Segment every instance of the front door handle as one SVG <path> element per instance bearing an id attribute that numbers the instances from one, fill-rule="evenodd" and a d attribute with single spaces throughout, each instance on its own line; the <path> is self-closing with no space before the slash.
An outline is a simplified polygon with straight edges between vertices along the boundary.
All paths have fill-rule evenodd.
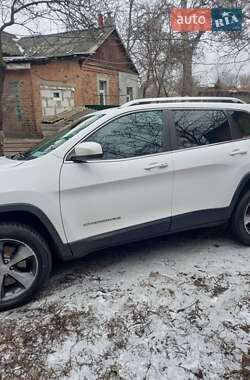
<path id="1" fill-rule="evenodd" d="M 248 152 L 243 150 L 237 149 L 233 150 L 230 154 L 230 156 L 242 155 L 246 155 Z"/>
<path id="2" fill-rule="evenodd" d="M 149 171 L 153 169 L 162 169 L 168 167 L 168 164 L 166 163 L 152 163 L 150 164 L 148 165 L 150 166 L 145 167 L 144 170 Z"/>

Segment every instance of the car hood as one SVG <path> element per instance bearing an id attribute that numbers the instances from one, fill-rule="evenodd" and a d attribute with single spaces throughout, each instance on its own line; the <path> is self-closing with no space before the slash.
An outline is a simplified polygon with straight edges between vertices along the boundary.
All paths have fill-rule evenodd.
<path id="1" fill-rule="evenodd" d="M 0 170 L 2 169 L 6 169 L 18 166 L 22 164 L 23 163 L 22 161 L 14 160 L 11 159 L 6 157 L 0 157 Z"/>

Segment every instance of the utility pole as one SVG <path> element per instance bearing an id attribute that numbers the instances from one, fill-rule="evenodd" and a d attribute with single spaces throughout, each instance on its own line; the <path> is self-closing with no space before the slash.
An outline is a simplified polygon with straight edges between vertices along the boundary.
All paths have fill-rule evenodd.
<path id="1" fill-rule="evenodd" d="M 191 96 L 192 94 L 192 69 L 193 51 L 192 40 L 191 42 L 189 38 L 187 32 L 183 32 L 182 34 L 181 32 L 182 40 L 182 78 L 181 95 L 184 96 Z M 188 4 L 188 0 L 181 0 L 181 8 L 187 8 Z"/>

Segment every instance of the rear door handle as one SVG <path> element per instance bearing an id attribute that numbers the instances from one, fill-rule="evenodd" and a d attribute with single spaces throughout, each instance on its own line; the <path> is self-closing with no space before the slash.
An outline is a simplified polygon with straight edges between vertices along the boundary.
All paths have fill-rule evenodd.
<path id="1" fill-rule="evenodd" d="M 162 169 L 168 167 L 168 164 L 166 163 L 152 163 L 150 164 L 149 165 L 149 166 L 144 168 L 144 170 L 149 171 L 153 169 Z"/>
<path id="2" fill-rule="evenodd" d="M 242 155 L 246 155 L 248 152 L 243 150 L 237 149 L 235 150 L 233 150 L 230 154 L 230 156 Z"/>

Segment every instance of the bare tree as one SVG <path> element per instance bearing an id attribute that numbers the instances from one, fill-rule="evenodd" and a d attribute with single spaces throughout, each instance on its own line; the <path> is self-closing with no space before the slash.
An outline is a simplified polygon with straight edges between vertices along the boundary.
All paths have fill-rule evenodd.
<path id="1" fill-rule="evenodd" d="M 118 5 L 115 0 L 62 0 L 59 8 L 56 3 L 51 5 L 50 9 L 51 8 L 56 16 L 56 18 L 61 20 L 62 23 L 66 25 L 67 29 L 74 30 L 81 30 L 85 28 L 91 28 L 96 26 L 97 16 L 102 13 L 109 14 L 111 13 L 115 15 L 117 11 Z"/>
<path id="2" fill-rule="evenodd" d="M 223 89 L 230 89 L 237 88 L 240 84 L 240 78 L 242 74 L 243 68 L 244 70 L 244 65 L 240 64 L 236 69 L 236 67 L 232 67 L 225 65 L 220 65 L 217 69 L 217 82 L 215 83 L 219 84 L 219 87 Z"/>
<path id="3" fill-rule="evenodd" d="M 128 48 L 137 65 L 140 72 L 143 85 L 143 97 L 148 94 L 158 96 L 161 94 L 166 95 L 170 93 L 176 87 L 174 81 L 180 82 L 180 69 L 182 69 L 182 78 L 179 93 L 182 95 L 191 95 L 193 91 L 193 69 L 192 65 L 204 33 L 173 33 L 170 26 L 170 12 L 173 7 L 195 7 L 208 5 L 209 0 L 170 0 L 166 1 L 158 0 L 151 2 L 147 0 L 128 0 L 127 7 L 123 8 L 121 17 L 124 21 L 125 27 L 119 22 L 123 35 L 126 39 Z"/>
<path id="4" fill-rule="evenodd" d="M 172 87 L 173 74 L 177 68 L 177 52 L 178 48 L 177 43 L 173 42 L 169 29 L 169 6 L 167 1 L 157 0 L 153 2 L 146 0 L 128 0 L 121 12 L 118 16 L 118 20 L 117 24 L 120 32 L 126 42 L 128 50 L 137 66 L 140 73 L 140 77 L 142 86 L 143 96 L 154 96 L 167 95 L 169 91 L 169 87 Z"/>
<path id="5" fill-rule="evenodd" d="M 250 88 L 250 74 L 241 74 L 239 77 L 239 82 L 240 88 L 245 89 L 243 90 L 248 90 L 249 92 Z"/>
<path id="6" fill-rule="evenodd" d="M 139 27 L 144 11 L 143 9 L 145 5 L 145 0 L 120 0 L 119 4 L 119 8 L 117 10 L 115 17 L 117 26 L 122 37 L 125 42 L 126 50 L 127 48 L 128 53 L 133 54 L 133 50 L 136 44 L 140 38 L 140 34 Z"/>
<path id="7" fill-rule="evenodd" d="M 249 31 L 250 21 L 250 15 L 249 0 L 237 0 L 228 5 L 228 0 L 221 0 L 217 1 L 213 0 L 171 0 L 171 7 L 192 8 L 200 8 L 204 7 L 208 8 L 217 7 L 217 8 L 224 7 L 226 8 L 231 7 L 242 8 L 244 14 L 242 32 L 209 33 L 205 32 L 189 33 L 174 33 L 173 38 L 179 40 L 182 46 L 182 55 L 181 59 L 182 65 L 182 84 L 180 92 L 182 96 L 188 95 L 192 95 L 193 91 L 193 85 L 194 81 L 193 74 L 193 63 L 198 57 L 202 55 L 202 50 L 213 50 L 222 57 L 222 60 L 227 61 L 230 59 L 235 62 L 238 56 L 244 51 L 246 52 L 250 47 L 250 35 Z M 236 82 L 239 74 L 239 70 L 235 75 Z M 201 58 L 197 60 L 201 62 Z"/>
<path id="8" fill-rule="evenodd" d="M 249 31 L 250 19 L 250 11 L 248 0 L 236 0 L 229 6 L 234 7 L 242 8 L 244 12 L 244 20 L 242 32 L 222 33 L 207 33 L 203 32 L 189 33 L 172 33 L 169 20 L 170 11 L 173 7 L 194 8 L 229 7 L 228 0 L 157 0 L 153 1 L 147 0 L 121 0 L 116 2 L 117 8 L 112 3 L 112 7 L 116 14 L 117 24 L 119 30 L 126 43 L 126 47 L 134 60 L 140 73 L 141 81 L 143 84 L 143 96 L 150 94 L 157 96 L 162 94 L 167 95 L 176 87 L 176 82 L 180 83 L 179 90 L 180 95 L 192 95 L 194 91 L 194 85 L 193 64 L 196 60 L 202 63 L 202 58 L 206 57 L 201 51 L 210 49 L 217 50 L 220 54 L 224 53 L 227 61 L 230 53 L 232 59 L 235 60 L 238 54 L 250 47 L 250 35 Z M 73 21 L 78 11 L 76 9 L 74 14 L 70 14 Z M 76 17 L 78 25 L 80 20 Z M 234 75 L 239 76 L 239 71 Z M 85 10 L 80 12 L 84 14 Z"/>

